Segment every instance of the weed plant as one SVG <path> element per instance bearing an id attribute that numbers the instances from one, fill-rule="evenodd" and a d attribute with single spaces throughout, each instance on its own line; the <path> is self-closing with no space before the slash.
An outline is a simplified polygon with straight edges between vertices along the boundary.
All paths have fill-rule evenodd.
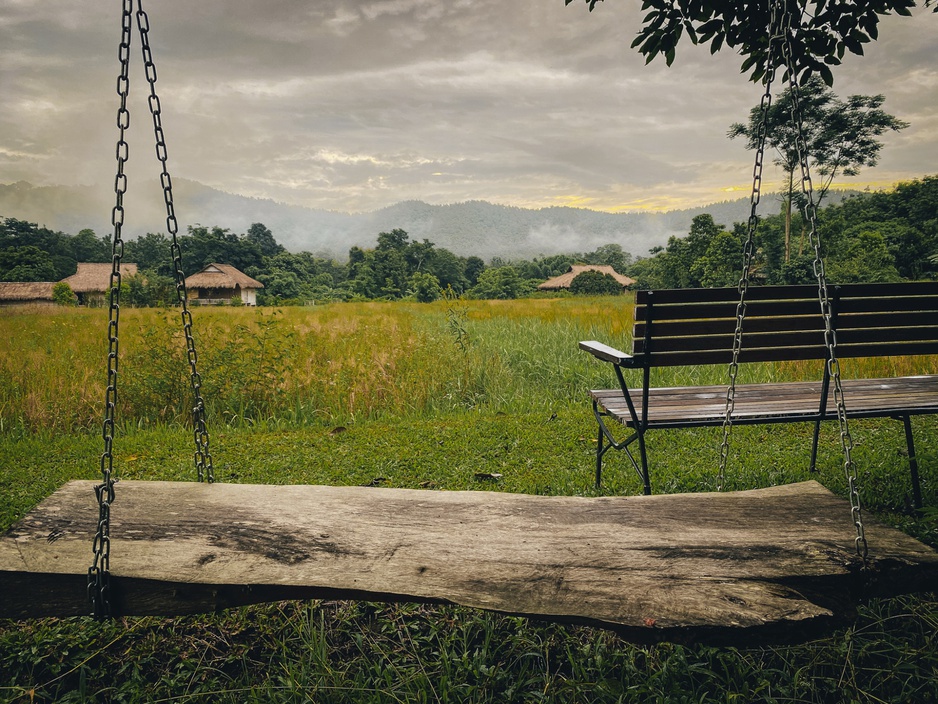
<path id="1" fill-rule="evenodd" d="M 100 623 L 82 618 L 0 622 L 0 701 L 333 702 L 938 702 L 938 601 L 932 593 L 864 603 L 855 621 L 826 638 L 795 646 L 744 649 L 678 645 L 634 646 L 607 632 L 447 606 L 353 602 L 286 602 L 234 609 L 220 614 L 170 619 L 136 618 Z M 603 489 L 591 485 L 595 427 L 585 389 L 611 385 L 609 370 L 575 347 L 579 339 L 599 339 L 627 350 L 632 322 L 628 299 L 565 299 L 336 304 L 307 309 L 199 309 L 196 330 L 217 480 L 228 482 L 362 484 L 446 490 L 474 489 L 564 495 L 635 494 L 641 487 L 623 457 L 609 457 Z M 0 355 L 0 526 L 3 530 L 68 479 L 97 477 L 106 341 L 101 310 L 6 312 L 0 322 L 6 344 Z M 187 426 L 188 367 L 175 311 L 128 310 L 122 312 L 118 471 L 124 479 L 192 479 L 192 435 Z M 807 473 L 811 428 L 805 425 L 735 427 L 728 476 L 729 489 L 765 486 L 814 478 L 842 495 L 846 492 L 835 423 L 823 430 L 817 475 Z M 901 424 L 884 419 L 852 423 L 863 502 L 870 513 L 932 545 L 938 545 L 938 511 L 908 512 L 908 467 Z M 657 492 L 712 490 L 719 456 L 719 428 L 657 432 L 648 441 Z M 938 417 L 913 420 L 927 507 L 937 505 Z M 936 373 L 935 359 L 845 360 L 845 375 Z M 818 378 L 817 366 L 795 363 L 746 367 L 741 380 Z M 658 383 L 724 383 L 725 369 L 664 369 Z"/>

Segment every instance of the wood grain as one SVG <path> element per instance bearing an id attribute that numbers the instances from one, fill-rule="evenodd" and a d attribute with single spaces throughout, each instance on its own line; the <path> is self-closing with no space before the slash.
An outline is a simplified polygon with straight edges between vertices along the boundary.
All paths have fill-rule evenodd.
<path id="1" fill-rule="evenodd" d="M 851 614 L 856 599 L 867 594 L 890 594 L 938 587 L 938 553 L 898 531 L 872 523 L 867 528 L 877 579 L 867 582 L 854 551 L 848 504 L 814 482 L 733 493 L 591 498 L 329 486 L 274 486 L 122 481 L 112 511 L 111 569 L 117 611 L 127 615 L 172 615 L 219 609 L 234 605 L 289 598 L 355 598 L 446 603 L 613 629 L 637 641 L 677 640 L 744 643 L 806 639 Z M 65 485 L 0 538 L 0 618 L 87 614 L 85 584 L 97 511 L 92 482 L 76 481 Z"/>
<path id="2" fill-rule="evenodd" d="M 849 417 L 879 417 L 895 415 L 938 414 L 938 375 L 871 379 L 844 379 L 842 385 Z M 795 417 L 803 421 L 805 416 L 819 413 L 822 384 L 817 382 L 785 382 L 736 385 L 733 421 L 740 424 L 785 421 Z M 653 428 L 722 424 L 726 408 L 726 385 L 687 387 L 660 387 L 648 389 L 648 427 Z M 628 427 L 634 425 L 621 389 L 590 390 L 591 395 L 606 412 Z M 836 419 L 837 415 L 833 386 L 830 386 L 824 420 Z M 641 422 L 642 416 L 642 388 L 628 389 Z"/>

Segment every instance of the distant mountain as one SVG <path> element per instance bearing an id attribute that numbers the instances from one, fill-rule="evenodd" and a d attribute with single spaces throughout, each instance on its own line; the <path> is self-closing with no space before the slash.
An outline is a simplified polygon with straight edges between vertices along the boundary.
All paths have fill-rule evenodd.
<path id="1" fill-rule="evenodd" d="M 427 239 L 462 256 L 477 255 L 487 260 L 497 256 L 505 259 L 528 258 L 548 254 L 592 251 L 602 244 L 617 243 L 634 255 L 645 255 L 650 248 L 665 244 L 671 235 L 685 236 L 695 215 L 710 213 L 716 221 L 729 227 L 748 218 L 749 198 L 712 204 L 704 207 L 660 213 L 610 213 L 567 207 L 528 209 L 474 201 L 448 205 L 431 205 L 418 201 L 403 202 L 369 213 L 352 214 L 307 208 L 230 194 L 184 179 L 175 179 L 174 184 L 174 208 L 182 233 L 191 224 L 223 227 L 242 234 L 256 221 L 265 224 L 286 249 L 345 259 L 351 246 L 374 247 L 379 233 L 399 228 L 408 232 L 412 240 Z M 0 186 L 0 217 L 13 217 L 72 234 L 88 227 L 100 235 L 109 234 L 114 195 L 89 186 L 34 186 L 24 181 Z M 147 232 L 166 231 L 161 189 L 155 185 L 149 193 L 128 194 L 125 204 L 124 236 L 131 238 Z"/>

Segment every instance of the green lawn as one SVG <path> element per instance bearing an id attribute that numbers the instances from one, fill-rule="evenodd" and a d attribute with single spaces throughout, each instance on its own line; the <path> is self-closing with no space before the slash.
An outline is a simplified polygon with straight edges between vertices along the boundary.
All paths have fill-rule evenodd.
<path id="1" fill-rule="evenodd" d="M 215 615 L 169 619 L 141 618 L 98 623 L 86 618 L 0 622 L 0 701 L 619 702 L 917 702 L 938 701 L 938 601 L 933 593 L 865 603 L 855 623 L 825 638 L 796 646 L 739 649 L 673 645 L 633 646 L 610 633 L 459 608 L 344 602 L 289 602 L 242 608 Z M 210 401 L 211 444 L 217 480 L 231 482 L 365 484 L 378 480 L 383 486 L 591 495 L 595 427 L 585 390 L 612 382 L 606 369 L 576 351 L 576 339 L 605 339 L 625 347 L 627 301 L 600 299 L 529 304 L 341 305 L 264 317 L 264 311 L 211 311 L 195 321 L 207 320 L 203 358 L 221 380 L 205 381 L 219 399 Z M 102 376 L 69 366 L 103 363 L 103 345 L 81 342 L 94 311 L 21 315 L 15 321 L 25 341 L 0 354 L 0 526 L 6 528 L 67 479 L 97 477 L 100 450 L 95 392 L 84 389 Z M 158 345 L 148 352 L 139 340 L 171 338 L 155 311 L 130 311 L 123 374 L 130 398 L 115 445 L 122 478 L 191 479 L 192 437 L 177 412 L 154 401 L 175 387 L 176 371 L 163 373 Z M 806 425 L 734 428 L 728 488 L 748 488 L 813 478 L 844 495 L 837 427 L 832 423 L 823 432 L 818 476 L 807 473 L 811 429 Z M 908 473 L 902 425 L 887 419 L 852 423 L 863 501 L 870 514 L 938 546 L 938 511 L 907 513 Z M 654 486 L 660 492 L 711 490 L 715 486 L 720 430 L 665 431 L 649 436 Z M 937 507 L 938 417 L 913 419 L 926 506 Z M 637 493 L 641 487 L 623 457 L 609 458 L 603 494 Z M 811 373 L 802 366 L 753 369 L 755 377 L 793 378 Z M 720 381 L 720 370 L 677 370 L 671 380 Z M 933 360 L 912 360 L 901 371 L 935 372 Z M 0 318 L 0 335 L 13 331 L 11 318 Z M 59 371 L 58 378 L 43 372 L 43 360 Z M 502 474 L 499 480 L 478 479 L 477 473 Z"/>

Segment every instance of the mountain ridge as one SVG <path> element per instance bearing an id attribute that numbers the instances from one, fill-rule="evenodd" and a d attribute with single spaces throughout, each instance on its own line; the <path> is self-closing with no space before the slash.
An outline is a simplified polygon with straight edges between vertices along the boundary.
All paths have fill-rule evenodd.
<path id="1" fill-rule="evenodd" d="M 413 241 L 426 239 L 461 256 L 478 255 L 487 260 L 497 257 L 507 260 L 563 253 L 592 251 L 599 246 L 615 242 L 634 255 L 646 255 L 651 248 L 665 245 L 670 236 L 685 236 L 695 215 L 710 213 L 716 222 L 730 227 L 749 218 L 750 202 L 747 198 L 674 211 L 612 213 L 568 206 L 549 206 L 533 209 L 474 200 L 437 206 L 416 200 L 403 201 L 366 213 L 349 213 L 291 205 L 271 200 L 231 194 L 185 178 L 174 181 L 174 208 L 181 232 L 191 225 L 217 226 L 242 234 L 255 222 L 263 223 L 286 249 L 344 259 L 352 246 L 374 247 L 379 233 L 397 228 L 405 230 Z M 110 219 L 114 195 L 91 186 L 35 186 L 23 181 L 11 184 L 0 184 L 0 217 L 13 217 L 72 234 L 89 227 L 102 236 L 113 230 Z M 158 184 L 125 197 L 124 237 L 131 238 L 150 232 L 166 232 L 162 192 Z"/>

